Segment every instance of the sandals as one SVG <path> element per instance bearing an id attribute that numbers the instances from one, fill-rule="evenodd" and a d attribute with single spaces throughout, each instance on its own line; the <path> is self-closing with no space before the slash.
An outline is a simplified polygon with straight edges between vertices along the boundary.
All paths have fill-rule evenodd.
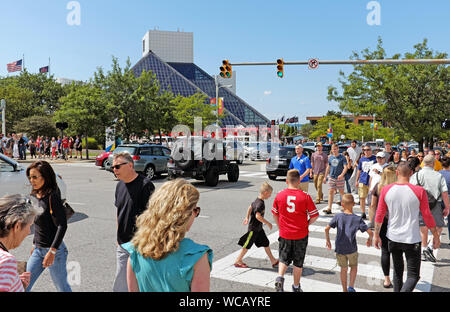
<path id="1" fill-rule="evenodd" d="M 248 268 L 248 267 L 245 263 L 241 262 L 242 263 L 235 263 L 234 266 L 238 268 Z"/>
<path id="2" fill-rule="evenodd" d="M 386 288 L 393 288 L 393 284 L 391 282 L 389 285 L 385 285 L 383 282 L 383 287 Z"/>

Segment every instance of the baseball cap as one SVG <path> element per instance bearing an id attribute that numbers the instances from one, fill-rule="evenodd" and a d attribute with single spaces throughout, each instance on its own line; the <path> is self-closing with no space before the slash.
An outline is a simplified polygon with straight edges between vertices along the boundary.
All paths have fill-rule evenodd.
<path id="1" fill-rule="evenodd" d="M 376 157 L 379 157 L 384 158 L 385 156 L 386 155 L 382 152 L 378 152 L 376 155 Z"/>

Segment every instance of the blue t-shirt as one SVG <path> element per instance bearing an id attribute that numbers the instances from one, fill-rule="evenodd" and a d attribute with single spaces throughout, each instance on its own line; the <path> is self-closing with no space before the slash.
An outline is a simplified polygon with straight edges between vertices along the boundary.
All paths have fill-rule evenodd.
<path id="1" fill-rule="evenodd" d="M 351 254 L 357 252 L 357 247 L 356 234 L 359 229 L 362 233 L 363 232 L 367 231 L 368 227 L 361 217 L 354 214 L 337 213 L 332 219 L 328 225 L 333 228 L 337 228 L 337 232 L 335 244 L 335 253 L 345 255 Z"/>
<path id="2" fill-rule="evenodd" d="M 211 269 L 212 267 L 213 252 L 207 245 L 200 245 L 185 237 L 180 243 L 178 249 L 160 260 L 155 260 L 150 258 L 146 258 L 137 251 L 131 242 L 120 245 L 130 253 L 130 259 L 132 268 L 138 283 L 140 292 L 191 292 L 191 283 L 194 271 L 194 266 L 201 257 L 206 253 L 208 254 L 208 259 Z"/>
<path id="3" fill-rule="evenodd" d="M 339 175 L 341 175 L 344 169 L 344 167 L 347 163 L 346 158 L 341 154 L 340 153 L 337 157 L 333 155 L 329 156 L 328 159 L 328 163 L 330 167 L 330 177 L 334 179 L 337 179 Z"/>
<path id="4" fill-rule="evenodd" d="M 443 175 L 443 176 L 446 182 L 447 186 L 447 187 L 450 193 L 450 170 L 442 170 L 438 172 Z"/>
<path id="5" fill-rule="evenodd" d="M 376 157 L 373 155 L 368 158 L 366 157 L 361 157 L 358 164 L 358 170 L 362 170 L 361 171 L 359 179 L 359 183 L 362 183 L 368 186 L 369 184 L 369 180 L 370 178 L 369 173 L 372 165 L 377 162 Z"/>
<path id="6" fill-rule="evenodd" d="M 305 156 L 307 155 L 302 155 L 301 159 L 297 159 L 297 156 L 294 156 L 291 160 L 289 167 L 289 169 L 297 169 L 300 173 L 300 175 L 304 174 L 307 169 L 312 169 L 311 163 L 309 157 Z M 309 175 L 307 175 L 300 181 L 303 182 L 308 182 L 309 180 Z"/>

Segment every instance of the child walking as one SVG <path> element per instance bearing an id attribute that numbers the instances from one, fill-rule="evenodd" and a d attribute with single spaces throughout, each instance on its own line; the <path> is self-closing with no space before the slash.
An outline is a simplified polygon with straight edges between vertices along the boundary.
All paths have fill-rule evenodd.
<path id="1" fill-rule="evenodd" d="M 342 199 L 342 205 L 344 209 L 344 213 L 338 213 L 330 222 L 325 229 L 326 241 L 326 247 L 331 251 L 331 244 L 329 234 L 330 228 L 337 228 L 337 232 L 335 244 L 335 251 L 338 264 L 341 268 L 340 278 L 344 293 L 345 292 L 355 292 L 354 286 L 357 274 L 358 257 L 356 235 L 357 231 L 366 232 L 370 235 L 366 243 L 369 248 L 372 244 L 373 232 L 368 227 L 360 216 L 353 214 L 353 207 L 355 204 L 353 196 L 350 194 L 345 194 Z M 350 281 L 348 289 L 347 287 L 347 280 L 348 266 L 350 266 Z"/>
<path id="2" fill-rule="evenodd" d="M 270 243 L 263 229 L 263 224 L 266 224 L 271 231 L 272 227 L 272 224 L 264 218 L 265 208 L 264 200 L 268 199 L 272 196 L 273 188 L 265 181 L 260 188 L 260 192 L 258 198 L 249 206 L 246 217 L 243 223 L 244 225 L 248 224 L 248 232 L 241 237 L 238 243 L 242 248 L 242 249 L 234 264 L 235 267 L 242 268 L 249 268 L 242 260 L 246 253 L 252 246 L 254 244 L 258 247 L 264 247 L 265 251 L 270 259 L 273 269 L 277 266 L 279 262 L 272 254 L 269 246 Z"/>

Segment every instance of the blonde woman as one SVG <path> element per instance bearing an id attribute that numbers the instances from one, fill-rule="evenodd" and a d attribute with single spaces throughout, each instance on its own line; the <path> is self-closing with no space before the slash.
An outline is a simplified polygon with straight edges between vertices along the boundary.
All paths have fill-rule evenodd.
<path id="1" fill-rule="evenodd" d="M 391 164 L 384 168 L 381 176 L 381 180 L 375 186 L 372 193 L 372 204 L 370 208 L 372 211 L 371 215 L 374 216 L 369 226 L 372 230 L 374 226 L 374 220 L 376 213 L 378 202 L 379 196 L 383 187 L 390 184 L 395 183 L 397 180 L 396 170 L 394 164 Z M 390 269 L 390 259 L 391 255 L 388 249 L 388 238 L 386 237 L 387 229 L 387 216 L 385 216 L 380 232 L 380 237 L 382 241 L 381 252 L 381 264 L 385 279 L 383 286 L 385 288 L 393 288 L 389 275 Z"/>
<path id="2" fill-rule="evenodd" d="M 212 249 L 205 245 L 200 245 L 185 237 L 199 213 L 201 208 L 196 206 L 200 198 L 198 190 L 182 178 L 164 183 L 152 196 L 148 204 L 148 208 L 138 217 L 136 223 L 137 229 L 131 242 L 122 245 L 130 254 L 127 266 L 127 284 L 130 292 L 179 292 L 198 291 L 202 292 L 209 291 L 210 285 L 210 273 L 213 255 Z"/>

